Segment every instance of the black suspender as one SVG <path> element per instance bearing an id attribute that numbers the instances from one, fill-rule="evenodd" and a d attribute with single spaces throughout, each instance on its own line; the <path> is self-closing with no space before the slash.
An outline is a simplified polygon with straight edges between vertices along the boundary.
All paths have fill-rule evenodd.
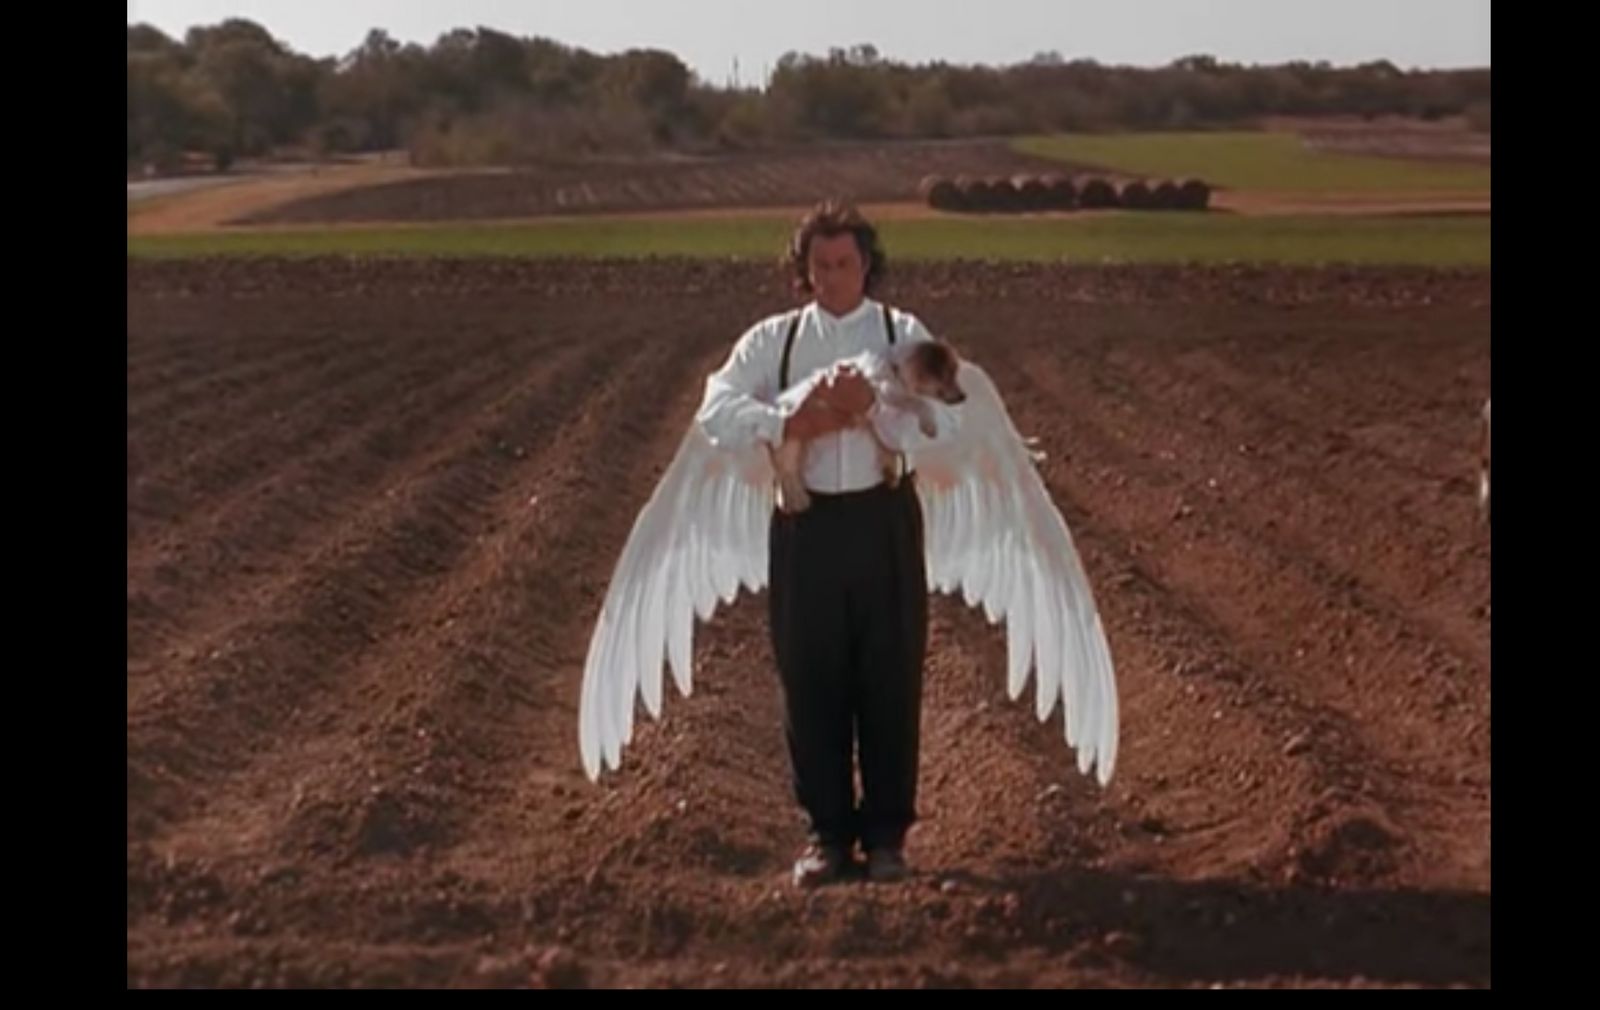
<path id="1" fill-rule="evenodd" d="M 780 380 L 779 389 L 780 393 L 788 389 L 789 383 L 789 364 L 792 347 L 802 313 L 798 309 L 791 319 L 785 340 L 780 367 Z"/>
<path id="2" fill-rule="evenodd" d="M 780 392 L 789 388 L 789 364 L 793 344 L 801 317 L 801 311 L 796 311 L 791 318 L 787 331 L 780 366 Z M 893 346 L 896 341 L 896 332 L 893 326 L 890 307 L 885 304 L 882 308 L 883 322 L 889 346 Z"/>
<path id="3" fill-rule="evenodd" d="M 884 304 L 882 308 L 883 321 L 888 343 L 892 347 L 896 340 L 896 332 L 892 322 L 891 311 L 888 305 Z M 905 453 L 896 453 L 895 458 L 899 476 L 903 478 L 908 473 Z"/>

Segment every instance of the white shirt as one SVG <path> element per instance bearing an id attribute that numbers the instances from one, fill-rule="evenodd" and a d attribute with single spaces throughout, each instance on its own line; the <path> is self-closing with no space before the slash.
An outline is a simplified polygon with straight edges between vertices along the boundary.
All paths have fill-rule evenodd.
<path id="1" fill-rule="evenodd" d="M 741 450 L 762 441 L 773 447 L 781 446 L 787 411 L 777 406 L 782 354 L 792 311 L 775 314 L 755 324 L 740 337 L 723 366 L 707 378 L 705 396 L 695 419 L 713 445 Z M 815 371 L 868 351 L 887 352 L 889 345 L 880 303 L 867 297 L 856 309 L 841 317 L 834 316 L 814 301 L 803 307 L 790 354 L 788 377 L 791 388 Z M 867 489 L 883 482 L 873 433 L 861 428 L 841 430 L 809 441 L 802 476 L 807 489 L 822 493 L 838 493 Z M 947 439 L 956 429 L 956 415 L 944 403 L 933 404 L 938 431 L 931 439 L 921 433 L 915 414 L 880 402 L 869 412 L 869 420 L 884 445 L 905 453 Z M 897 344 L 932 339 L 918 319 L 909 313 L 891 309 Z"/>

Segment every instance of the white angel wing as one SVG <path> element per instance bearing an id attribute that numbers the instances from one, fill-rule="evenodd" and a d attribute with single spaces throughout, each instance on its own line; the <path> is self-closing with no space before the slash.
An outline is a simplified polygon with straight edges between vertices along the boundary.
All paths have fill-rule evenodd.
<path id="1" fill-rule="evenodd" d="M 982 606 L 990 623 L 1007 622 L 1009 696 L 1019 699 L 1032 669 L 1036 674 L 1036 713 L 1041 722 L 1049 717 L 1058 699 L 1063 704 L 1066 741 L 1076 749 L 1080 774 L 1096 767 L 1102 787 L 1112 778 L 1118 743 L 1118 701 L 1111 657 L 1091 589 L 1067 527 L 1035 467 L 1035 457 L 1014 426 L 992 381 L 979 366 L 964 360 L 957 379 L 967 398 L 959 408 L 960 430 L 950 441 L 909 454 L 925 516 L 925 547 L 930 588 L 953 595 L 959 592 L 969 606 Z"/>
<path id="2" fill-rule="evenodd" d="M 579 716 L 580 752 L 589 779 L 597 781 L 603 765 L 619 769 L 622 747 L 631 742 L 636 698 L 642 697 L 650 716 L 661 717 L 663 660 L 669 663 L 681 695 L 692 693 L 693 620 L 709 621 L 719 603 L 733 603 L 741 585 L 753 593 L 766 587 L 769 522 L 775 499 L 773 466 L 765 448 L 732 451 L 716 448 L 692 422 L 675 456 L 637 518 L 615 568 L 591 640 L 584 670 Z"/>

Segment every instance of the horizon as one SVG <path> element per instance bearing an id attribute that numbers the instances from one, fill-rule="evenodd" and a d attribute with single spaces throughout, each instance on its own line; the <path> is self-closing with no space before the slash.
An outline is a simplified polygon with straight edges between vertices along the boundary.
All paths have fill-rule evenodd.
<path id="1" fill-rule="evenodd" d="M 729 0 L 639 5 L 622 0 L 593 0 L 581 5 L 514 4 L 501 0 L 469 0 L 451 5 L 403 7 L 367 0 L 329 6 L 300 0 L 128 0 L 127 24 L 147 23 L 180 40 L 189 29 L 235 18 L 251 19 L 297 53 L 320 59 L 341 57 L 358 48 L 371 30 L 383 30 L 400 43 L 430 46 L 450 30 L 483 27 L 521 38 L 540 37 L 605 56 L 636 48 L 670 51 L 709 86 L 761 87 L 785 52 L 825 58 L 831 50 L 871 45 L 885 61 L 911 65 L 1015 66 L 1052 52 L 1064 61 L 1091 60 L 1103 65 L 1158 69 L 1186 56 L 1206 55 L 1227 64 L 1270 66 L 1302 61 L 1348 67 L 1385 59 L 1403 71 L 1489 69 L 1489 0 L 1416 0 L 1399 6 L 1383 0 L 1303 0 L 1293 5 L 1267 0 L 1225 0 L 1202 7 L 1184 0 L 1131 0 L 1115 7 L 1040 0 L 992 0 L 981 9 L 889 0 L 859 12 L 840 0 L 816 0 L 805 8 L 777 4 L 751 19 L 748 2 Z"/>

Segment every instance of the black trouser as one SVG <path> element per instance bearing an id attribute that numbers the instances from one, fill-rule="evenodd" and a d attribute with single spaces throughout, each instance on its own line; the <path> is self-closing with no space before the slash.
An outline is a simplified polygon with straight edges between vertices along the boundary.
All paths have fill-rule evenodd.
<path id="1" fill-rule="evenodd" d="M 770 535 L 769 576 L 771 633 L 785 701 L 785 726 L 796 798 L 807 813 L 814 841 L 847 846 L 859 839 L 864 849 L 900 845 L 915 818 L 923 661 L 926 652 L 927 594 L 920 503 L 909 476 L 897 486 L 836 495 L 812 493 L 811 507 L 796 516 L 775 512 Z M 856 808 L 853 758 L 858 741 L 863 803 Z"/>

